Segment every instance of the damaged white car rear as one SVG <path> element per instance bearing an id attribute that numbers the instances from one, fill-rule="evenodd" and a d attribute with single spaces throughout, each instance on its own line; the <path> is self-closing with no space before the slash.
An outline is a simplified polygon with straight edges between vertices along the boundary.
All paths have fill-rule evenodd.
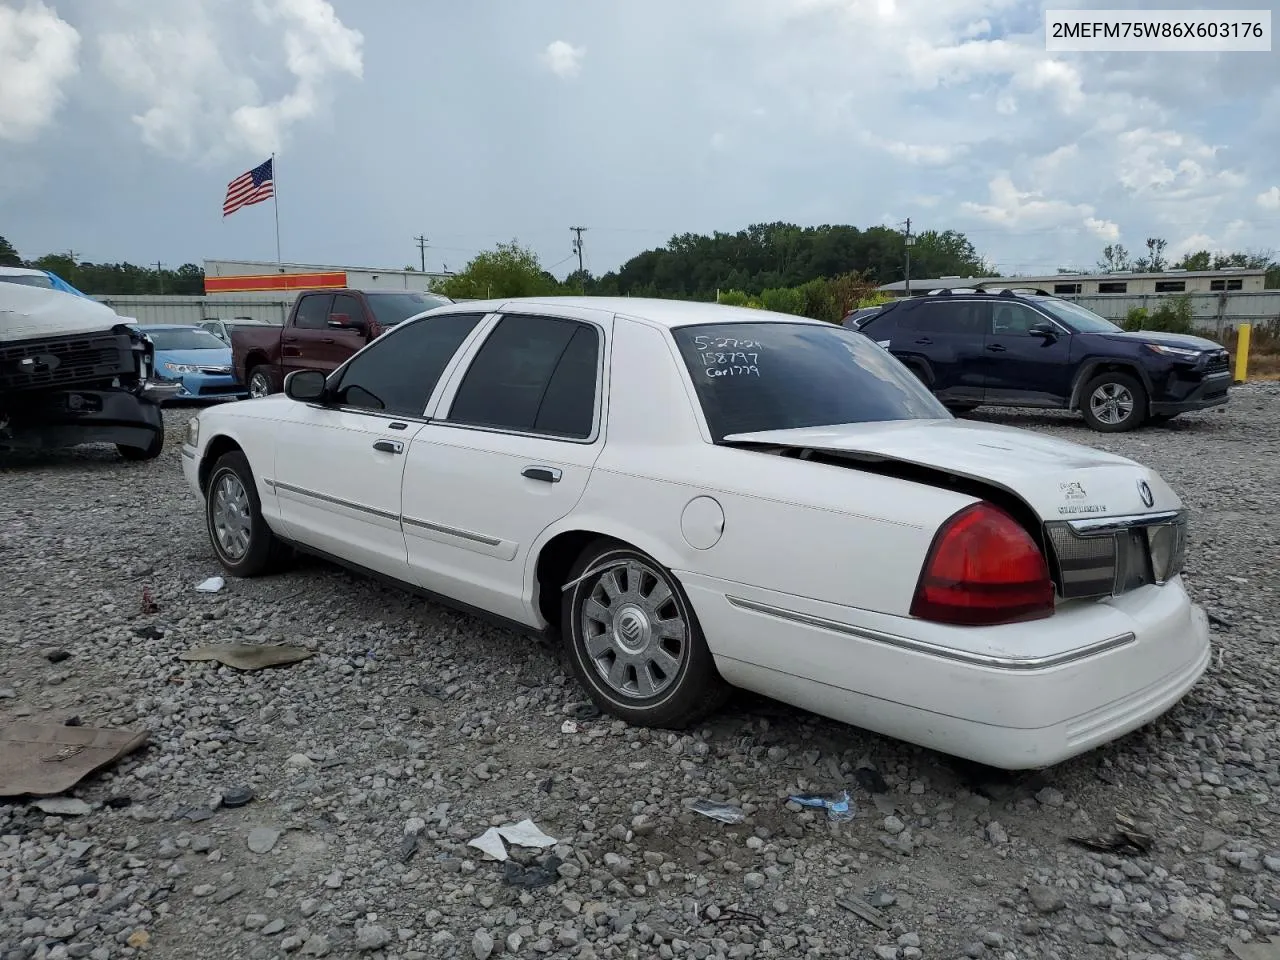
<path id="1" fill-rule="evenodd" d="M 1019 430 L 955 420 L 892 356 L 862 335 L 832 325 L 753 310 L 664 301 L 553 298 L 459 303 L 406 321 L 330 375 L 292 374 L 283 395 L 204 411 L 192 424 L 183 459 L 189 481 L 204 499 L 210 538 L 227 571 L 244 577 L 267 571 L 289 546 L 326 556 L 461 606 L 562 640 L 576 674 L 598 706 L 635 724 L 688 726 L 718 707 L 731 687 L 745 688 L 886 735 L 1008 770 L 1049 766 L 1130 732 L 1170 709 L 1202 675 L 1210 655 L 1207 618 L 1190 600 L 1180 577 L 1188 520 L 1179 498 L 1154 472 L 1124 458 Z"/>

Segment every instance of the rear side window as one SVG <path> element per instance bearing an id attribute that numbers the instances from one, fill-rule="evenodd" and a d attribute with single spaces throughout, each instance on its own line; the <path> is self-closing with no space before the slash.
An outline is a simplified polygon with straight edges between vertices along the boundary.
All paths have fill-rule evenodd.
<path id="1" fill-rule="evenodd" d="M 899 329 L 914 332 L 949 335 L 982 336 L 986 331 L 985 304 L 975 301 L 955 302 L 924 302 L 899 323 Z"/>
<path id="2" fill-rule="evenodd" d="M 329 307 L 333 299 L 332 294 L 309 294 L 303 295 L 298 305 L 295 323 L 295 327 L 310 329 L 321 329 L 327 327 L 328 316 L 330 312 Z"/>
<path id="3" fill-rule="evenodd" d="M 459 388 L 448 419 L 455 423 L 584 440 L 591 435 L 594 419 L 600 343 L 599 331 L 592 325 L 565 319 L 539 316 L 509 315 L 503 317 L 476 355 Z"/>
<path id="4" fill-rule="evenodd" d="M 336 391 L 336 399 L 340 405 L 411 417 L 421 417 L 440 376 L 463 342 L 485 315 L 478 313 L 468 314 L 450 314 L 422 320 L 383 335 L 352 359 L 341 375 Z"/>

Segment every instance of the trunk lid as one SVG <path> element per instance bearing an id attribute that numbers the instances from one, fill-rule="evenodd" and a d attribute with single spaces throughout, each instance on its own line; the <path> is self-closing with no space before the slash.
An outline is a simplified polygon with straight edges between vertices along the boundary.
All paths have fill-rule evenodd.
<path id="1" fill-rule="evenodd" d="M 893 461 L 931 468 L 998 486 L 1022 499 L 1046 522 L 1147 514 L 1182 509 L 1179 497 L 1155 472 L 1127 458 L 1015 428 L 962 420 L 923 420 L 915 419 L 755 432 L 727 436 L 725 442 L 757 444 L 831 452 L 866 461 Z"/>

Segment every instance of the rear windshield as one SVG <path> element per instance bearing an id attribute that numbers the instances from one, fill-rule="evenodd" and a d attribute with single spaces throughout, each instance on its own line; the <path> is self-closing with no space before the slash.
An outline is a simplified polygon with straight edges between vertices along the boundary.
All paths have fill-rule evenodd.
<path id="1" fill-rule="evenodd" d="M 718 442 L 731 434 L 853 423 L 915 419 L 951 419 L 951 415 L 901 362 L 867 337 L 836 325 L 771 322 L 743 322 L 675 327 L 673 334 L 690 374 L 714 439 Z"/>
<path id="2" fill-rule="evenodd" d="M 207 331 L 199 329 L 149 329 L 142 327 L 157 350 L 174 350 L 227 349 L 226 343 Z"/>
<path id="3" fill-rule="evenodd" d="M 449 303 L 449 299 L 429 294 L 406 292 L 404 293 L 370 293 L 366 295 L 371 308 L 379 325 L 384 327 L 396 325 L 410 317 Z"/>

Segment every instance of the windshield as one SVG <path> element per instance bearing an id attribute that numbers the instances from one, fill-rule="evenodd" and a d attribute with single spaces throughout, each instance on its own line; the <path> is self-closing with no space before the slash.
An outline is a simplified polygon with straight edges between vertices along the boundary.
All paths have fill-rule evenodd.
<path id="1" fill-rule="evenodd" d="M 144 327 L 145 332 L 149 336 L 157 350 L 191 350 L 214 349 L 226 350 L 227 346 L 225 342 L 205 330 L 195 329 L 148 329 Z"/>
<path id="2" fill-rule="evenodd" d="M 739 322 L 679 327 L 672 332 L 689 371 L 715 441 L 731 434 L 841 424 L 912 419 L 951 419 L 951 415 L 908 369 L 866 336 L 832 325 L 768 322 Z"/>
<path id="3" fill-rule="evenodd" d="M 373 293 L 367 294 L 368 301 L 379 325 L 384 327 L 396 325 L 410 317 L 449 303 L 446 298 L 429 294 L 407 292 L 405 293 Z"/>
<path id="4" fill-rule="evenodd" d="M 50 277 L 46 275 L 0 275 L 0 281 L 50 289 L 52 289 L 54 285 Z"/>
<path id="5" fill-rule="evenodd" d="M 1072 302 L 1064 300 L 1035 298 L 1036 305 L 1078 332 L 1087 333 L 1110 333 L 1123 332 L 1121 327 L 1091 311 Z"/>

